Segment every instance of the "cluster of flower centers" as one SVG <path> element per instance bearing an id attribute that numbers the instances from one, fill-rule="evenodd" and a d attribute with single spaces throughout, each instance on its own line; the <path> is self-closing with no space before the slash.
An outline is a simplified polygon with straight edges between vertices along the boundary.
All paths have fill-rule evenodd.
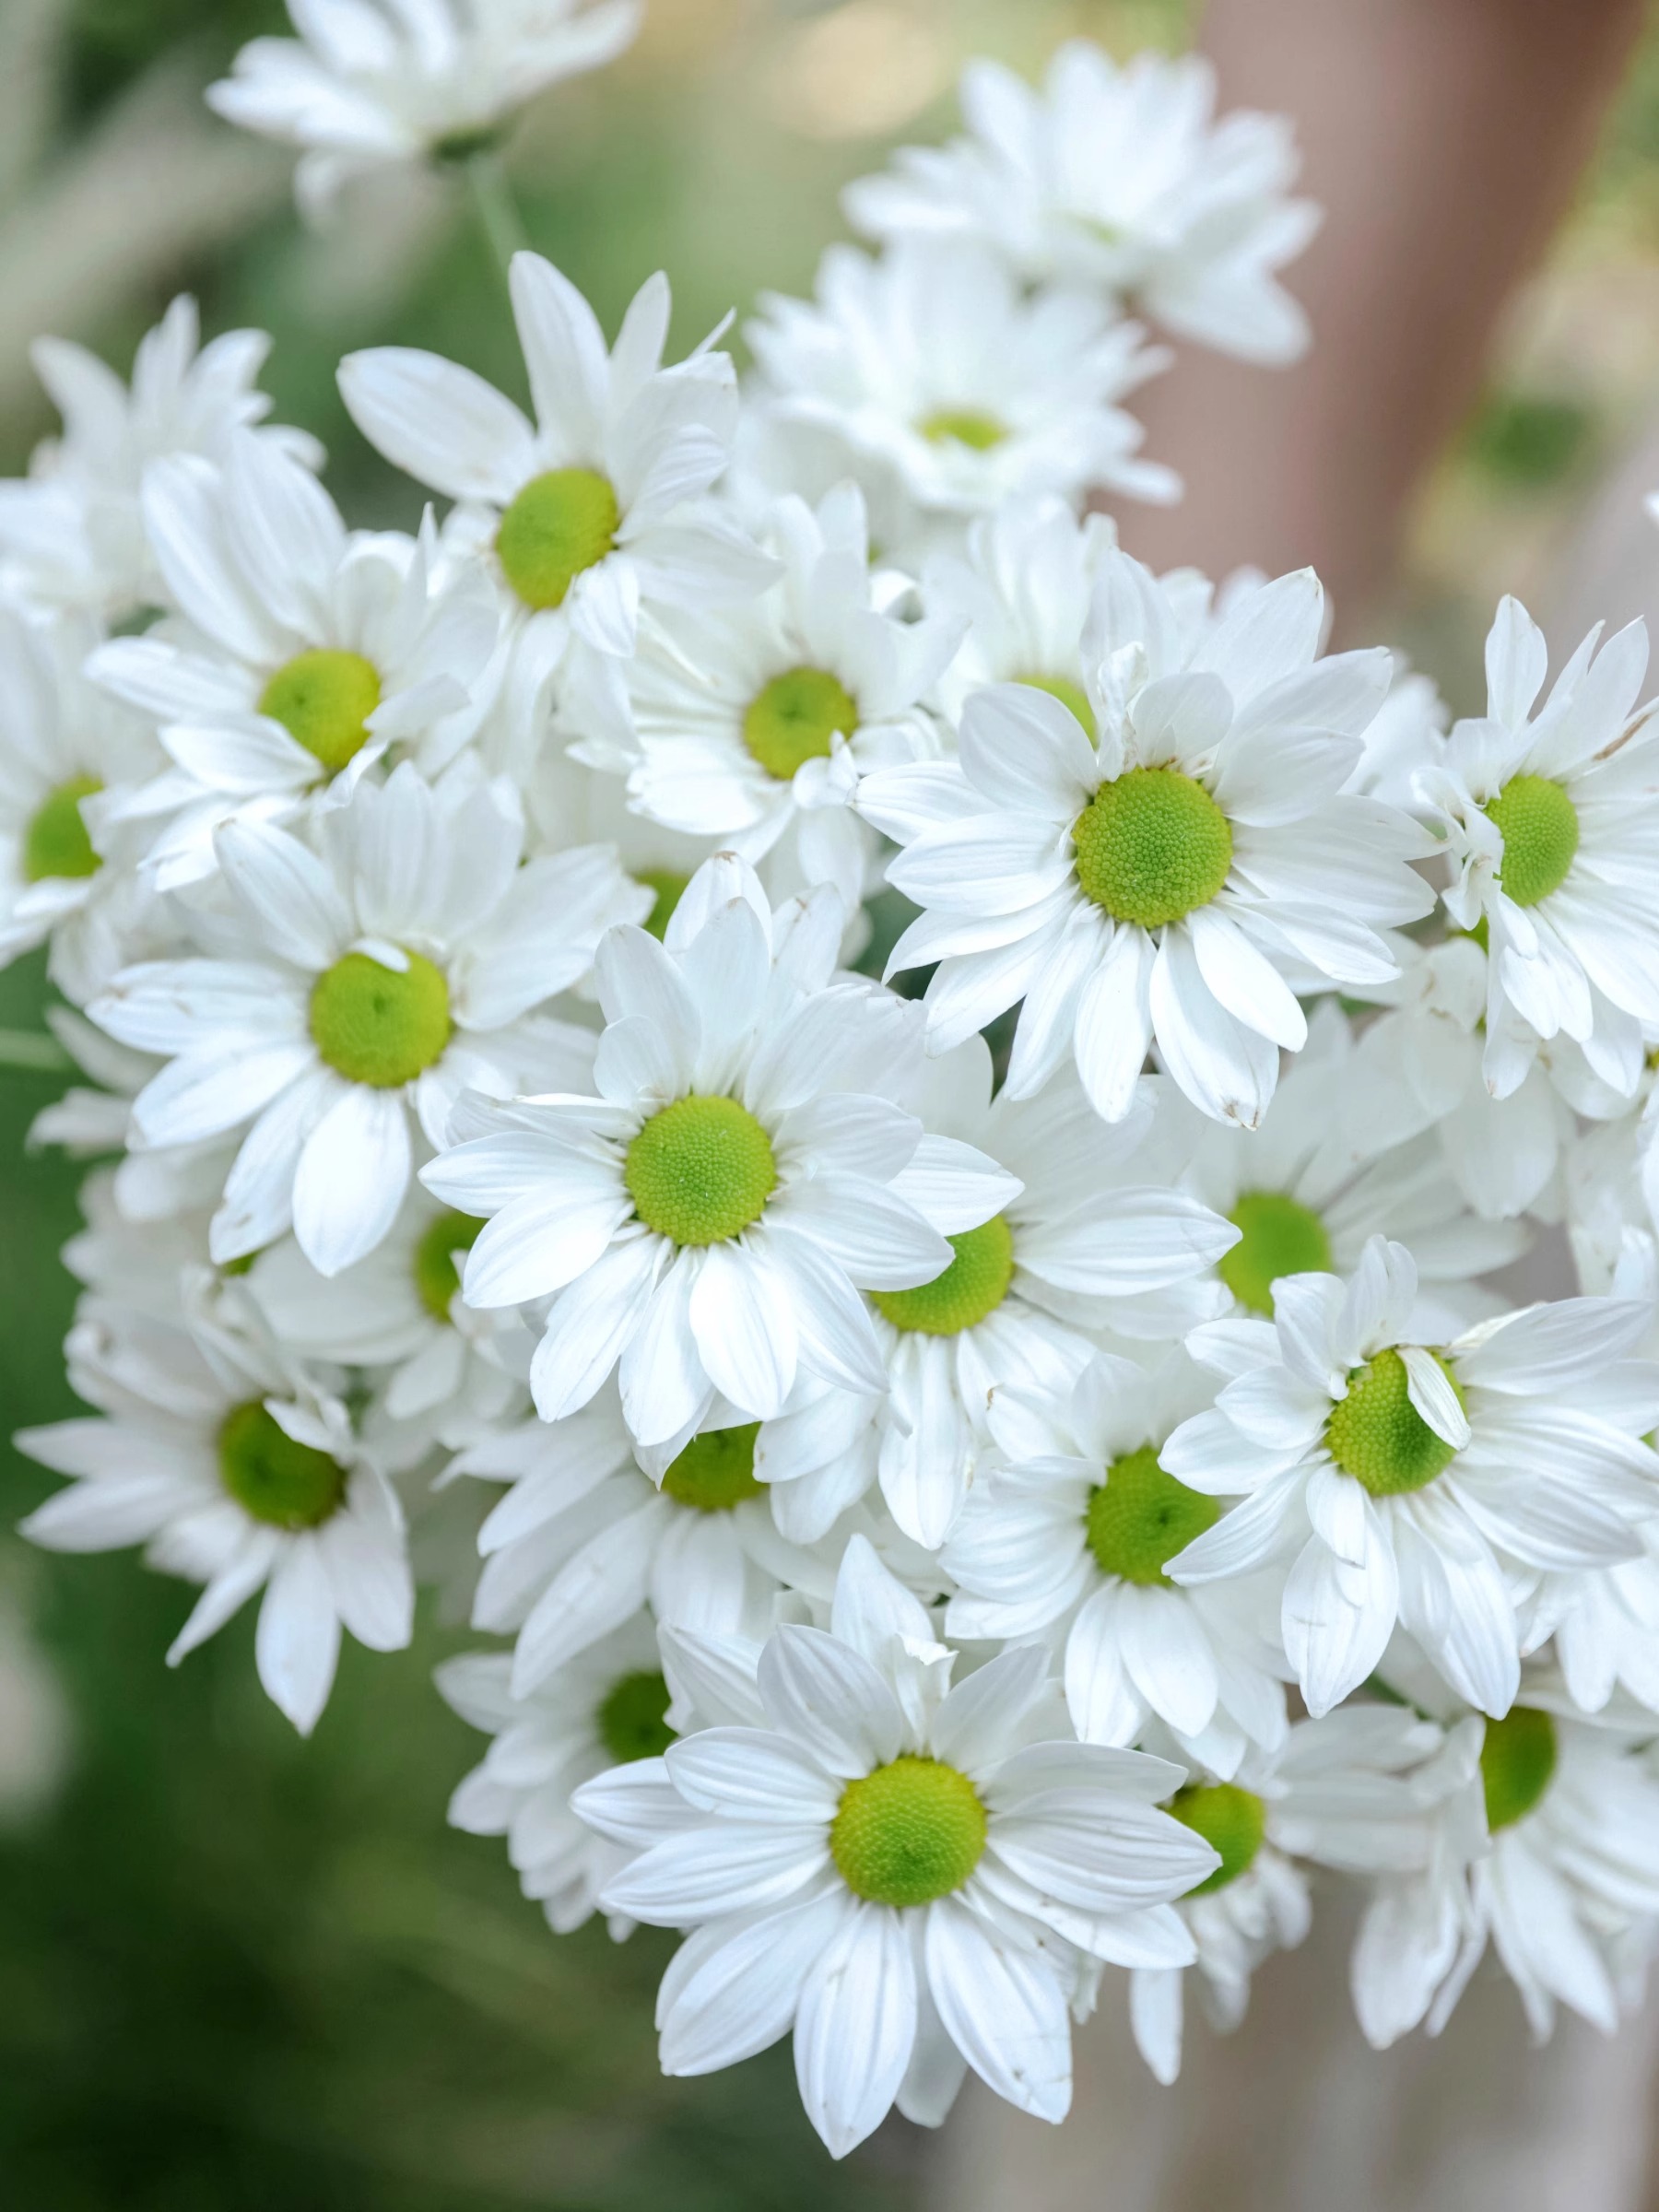
<path id="1" fill-rule="evenodd" d="M 344 1500 L 347 1474 L 330 1454 L 289 1437 L 262 1401 L 254 1400 L 234 1408 L 221 1425 L 217 1444 L 219 1470 L 224 1489 L 256 1521 L 289 1532 L 317 1527 L 335 1514 Z"/>
<path id="2" fill-rule="evenodd" d="M 1241 1240 L 1218 1263 L 1218 1274 L 1241 1306 L 1267 1316 L 1274 1312 L 1272 1284 L 1285 1277 L 1309 1272 L 1330 1272 L 1333 1255 L 1325 1227 L 1317 1213 L 1280 1192 L 1261 1191 L 1243 1194 L 1227 1217 L 1241 1232 Z"/>
<path id="3" fill-rule="evenodd" d="M 777 1166 L 769 1136 L 757 1119 L 740 1102 L 724 1095 L 692 1095 L 679 1099 L 653 1115 L 628 1147 L 622 1174 L 640 1220 L 677 1245 L 701 1247 L 734 1238 L 759 1218 L 777 1183 Z"/>
<path id="4" fill-rule="evenodd" d="M 836 734 L 850 739 L 858 729 L 859 714 L 856 701 L 839 678 L 827 670 L 802 665 L 775 676 L 759 692 L 745 712 L 742 727 L 745 745 L 755 760 L 771 776 L 788 782 L 806 761 L 830 756 Z"/>
<path id="5" fill-rule="evenodd" d="M 911 1289 L 870 1292 L 874 1305 L 899 1330 L 940 1336 L 956 1335 L 983 1321 L 1007 1296 L 1014 1271 L 1013 1232 L 1001 1215 L 947 1241 L 954 1256 L 948 1266 L 930 1283 Z"/>
<path id="6" fill-rule="evenodd" d="M 417 1291 L 425 1312 L 440 1322 L 448 1322 L 453 1300 L 461 1287 L 458 1256 L 469 1251 L 485 1224 L 482 1218 L 447 1210 L 430 1223 L 416 1245 L 413 1272 Z"/>
<path id="7" fill-rule="evenodd" d="M 742 1502 L 764 1495 L 764 1488 L 754 1474 L 754 1458 L 759 1423 L 706 1431 L 693 1438 L 668 1466 L 661 1483 L 662 1491 L 683 1506 L 705 1513 L 730 1511 Z"/>
<path id="8" fill-rule="evenodd" d="M 665 938 L 667 927 L 689 882 L 688 875 L 666 869 L 642 868 L 634 871 L 634 880 L 653 893 L 653 904 L 641 926 L 660 942 Z"/>
<path id="9" fill-rule="evenodd" d="M 50 794 L 29 822 L 23 838 L 22 872 L 30 884 L 53 878 L 81 879 L 95 875 L 100 865 L 81 810 L 81 802 L 104 788 L 98 778 L 79 775 L 61 784 Z"/>
<path id="10" fill-rule="evenodd" d="M 926 1757 L 907 1754 L 847 1784 L 830 1830 L 830 1853 L 844 1882 L 857 1896 L 893 1908 L 922 1906 L 959 1888 L 972 1873 L 983 1852 L 988 1826 L 984 1807 L 969 1778 L 956 1768 Z"/>
<path id="11" fill-rule="evenodd" d="M 540 475 L 525 485 L 504 512 L 498 531 L 495 548 L 508 582 L 522 602 L 535 611 L 561 606 L 576 576 L 604 559 L 614 548 L 621 514 L 614 487 L 601 473 L 582 467 L 565 467 Z"/>
<path id="12" fill-rule="evenodd" d="M 1221 1865 L 1187 1894 L 1194 1897 L 1214 1893 L 1233 1882 L 1253 1865 L 1265 1838 L 1265 1805 L 1261 1798 L 1234 1783 L 1189 1785 L 1178 1791 L 1167 1808 L 1174 1818 L 1202 1837 L 1220 1855 Z"/>
<path id="13" fill-rule="evenodd" d="M 951 442 L 976 452 L 988 452 L 1003 442 L 1008 434 L 1006 426 L 987 412 L 971 408 L 945 406 L 935 410 L 916 423 L 921 437 L 935 444 Z"/>
<path id="14" fill-rule="evenodd" d="M 1093 708 L 1082 685 L 1069 677 L 1027 675 L 1016 679 L 1029 688 L 1042 691 L 1067 708 L 1093 744 L 1098 741 L 1098 725 Z"/>
<path id="15" fill-rule="evenodd" d="M 1494 1833 L 1516 1822 L 1535 1808 L 1551 1783 L 1557 1762 L 1557 1737 L 1554 1721 L 1548 1713 L 1533 1708 L 1514 1707 L 1502 1719 L 1488 1719 L 1479 1760 L 1488 1830 Z"/>
<path id="16" fill-rule="evenodd" d="M 1216 1524 L 1220 1509 L 1218 1501 L 1187 1488 L 1158 1465 L 1158 1447 L 1149 1444 L 1112 1461 L 1103 1484 L 1091 1489 L 1086 1513 L 1086 1542 L 1100 1572 L 1145 1586 L 1170 1586 L 1165 1563 Z"/>
<path id="17" fill-rule="evenodd" d="M 1213 900 L 1224 886 L 1233 858 L 1232 832 L 1225 814 L 1200 782 L 1171 767 L 1137 768 L 1102 784 L 1072 828 L 1077 881 L 1085 893 L 1113 918 L 1149 929 L 1173 922 Z"/>
<path id="18" fill-rule="evenodd" d="M 677 1736 L 665 1719 L 670 1700 L 666 1683 L 662 1672 L 642 1670 L 619 1677 L 603 1699 L 594 1716 L 596 1731 L 605 1748 L 616 1764 L 628 1764 L 662 1755 Z"/>
<path id="19" fill-rule="evenodd" d="M 1408 1371 L 1400 1352 L 1390 1347 L 1350 1373 L 1347 1396 L 1335 1406 L 1326 1422 L 1325 1440 L 1335 1462 L 1376 1498 L 1419 1490 L 1439 1477 L 1455 1457 L 1456 1448 L 1439 1435 L 1410 1403 Z M 1462 1403 L 1462 1391 L 1438 1354 L 1431 1355 Z"/>
<path id="20" fill-rule="evenodd" d="M 406 951 L 406 967 L 399 971 L 363 952 L 350 952 L 322 973 L 312 988 L 309 1016 L 312 1037 L 324 1062 L 352 1082 L 381 1088 L 397 1088 L 414 1079 L 443 1055 L 452 1033 L 449 992 L 442 971 L 422 954 Z"/>
<path id="21" fill-rule="evenodd" d="M 1528 772 L 1512 778 L 1484 810 L 1503 836 L 1504 849 L 1498 877 L 1505 895 L 1517 906 L 1529 909 L 1559 889 L 1568 876 L 1578 849 L 1581 830 L 1576 810 L 1565 789 L 1551 780 Z"/>
<path id="22" fill-rule="evenodd" d="M 378 671 L 367 658 L 347 650 L 318 649 L 302 653 L 276 672 L 266 685 L 259 701 L 259 712 L 276 721 L 331 774 L 344 769 L 368 738 L 368 720 L 381 703 L 382 688 Z"/>

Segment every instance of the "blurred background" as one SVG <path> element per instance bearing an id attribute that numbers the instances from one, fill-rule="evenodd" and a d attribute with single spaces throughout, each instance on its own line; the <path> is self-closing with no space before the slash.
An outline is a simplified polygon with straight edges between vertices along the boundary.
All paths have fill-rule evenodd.
<path id="1" fill-rule="evenodd" d="M 0 2201 L 23 2212 L 782 2212 L 921 2206 L 928 2197 L 924 2144 L 900 2122 L 834 2168 L 799 2115 L 785 2048 L 706 2083 L 664 2083 L 655 2068 L 650 2000 L 668 1945 L 649 1930 L 617 1950 L 598 1927 L 559 1942 L 519 1893 L 500 1846 L 447 1831 L 444 1803 L 479 1746 L 430 1691 L 429 1667 L 465 1639 L 429 1616 L 411 1653 L 378 1660 L 347 1641 L 338 1688 L 312 1743 L 302 1746 L 256 1687 L 250 1613 L 172 1674 L 160 1662 L 190 1598 L 125 1558 L 56 1559 L 0 1533 Z M 334 491 L 357 521 L 413 523 L 417 498 L 355 435 L 335 394 L 334 365 L 349 347 L 396 341 L 448 351 L 515 390 L 517 352 L 461 195 L 441 179 L 358 191 L 335 229 L 308 233 L 291 213 L 288 158 L 216 123 L 199 95 L 248 36 L 283 27 L 279 0 L 0 0 L 0 471 L 18 473 L 52 421 L 29 370 L 28 341 L 43 329 L 86 340 L 121 367 L 173 291 L 195 291 L 209 332 L 256 323 L 276 339 L 265 383 L 279 415 L 325 441 Z M 1186 43 L 1197 12 L 1179 0 L 650 0 L 643 37 L 618 66 L 554 92 L 524 116 L 510 156 L 531 238 L 569 272 L 610 326 L 646 274 L 670 269 L 681 348 L 763 287 L 807 289 L 821 244 L 841 232 L 836 192 L 900 139 L 947 132 L 961 61 L 992 53 L 1035 75 L 1061 37 L 1083 31 L 1117 53 Z M 1398 576 L 1369 626 L 1436 676 L 1456 712 L 1478 704 L 1480 641 L 1497 593 L 1509 588 L 1569 619 L 1592 571 L 1641 603 L 1659 578 L 1659 535 L 1639 519 L 1640 493 L 1659 483 L 1659 29 L 1644 34 L 1566 223 L 1507 312 L 1481 394 L 1410 503 Z M 23 1148 L 50 1077 L 0 1072 L 0 1430 L 69 1412 L 60 1352 L 72 1289 L 54 1255 L 74 1225 L 75 1171 Z M 44 984 L 33 963 L 0 976 L 0 1024 L 38 1029 Z M 0 1522 L 7 1530 L 52 1485 L 7 1452 Z"/>

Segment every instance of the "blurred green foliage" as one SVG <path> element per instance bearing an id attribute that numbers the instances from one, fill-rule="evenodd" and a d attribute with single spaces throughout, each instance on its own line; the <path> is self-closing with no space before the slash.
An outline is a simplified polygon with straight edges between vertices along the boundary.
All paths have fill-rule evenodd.
<path id="1" fill-rule="evenodd" d="M 1589 408 L 1563 396 L 1500 391 L 1487 396 L 1465 433 L 1465 449 L 1467 459 L 1491 479 L 1506 488 L 1531 491 L 1560 483 L 1587 457 L 1594 441 L 1594 417 Z"/>

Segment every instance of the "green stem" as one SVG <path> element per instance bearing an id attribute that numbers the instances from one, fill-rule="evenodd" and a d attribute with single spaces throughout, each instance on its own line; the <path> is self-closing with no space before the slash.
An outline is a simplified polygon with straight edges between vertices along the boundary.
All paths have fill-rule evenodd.
<path id="1" fill-rule="evenodd" d="M 504 282 L 514 253 L 526 249 L 530 243 L 500 154 L 491 148 L 478 151 L 465 159 L 464 166 L 478 225 Z"/>
<path id="2" fill-rule="evenodd" d="M 69 1054 L 52 1036 L 42 1033 L 0 1028 L 0 1067 L 45 1075 L 60 1075 L 72 1072 L 75 1065 Z"/>

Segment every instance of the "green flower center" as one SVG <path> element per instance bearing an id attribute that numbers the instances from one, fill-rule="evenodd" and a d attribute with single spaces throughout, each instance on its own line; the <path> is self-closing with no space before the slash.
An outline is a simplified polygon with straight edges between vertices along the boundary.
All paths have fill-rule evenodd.
<path id="1" fill-rule="evenodd" d="M 618 1765 L 661 1756 L 677 1737 L 665 1717 L 670 1700 L 665 1679 L 661 1672 L 641 1671 L 621 1677 L 602 1700 L 595 1717 L 596 1731 L 605 1748 Z"/>
<path id="2" fill-rule="evenodd" d="M 353 951 L 322 973 L 313 987 L 310 1006 L 310 1030 L 323 1061 L 349 1080 L 376 1088 L 397 1088 L 414 1079 L 443 1054 L 452 1033 L 448 987 L 441 971 L 422 955 L 407 951 L 408 968 L 400 972 L 362 953 Z"/>
<path id="3" fill-rule="evenodd" d="M 704 1432 L 693 1438 L 669 1466 L 662 1479 L 662 1491 L 688 1508 L 709 1513 L 731 1510 L 740 1503 L 764 1495 L 764 1488 L 752 1473 L 759 1422 Z"/>
<path id="4" fill-rule="evenodd" d="M 1329 1272 L 1333 1256 L 1325 1228 L 1317 1213 L 1279 1192 L 1262 1191 L 1242 1194 L 1228 1218 L 1242 1231 L 1241 1239 L 1218 1263 L 1218 1274 L 1241 1305 L 1269 1317 L 1275 1310 L 1271 1285 L 1282 1277 L 1311 1272 Z"/>
<path id="5" fill-rule="evenodd" d="M 806 760 L 830 756 L 832 736 L 838 733 L 850 739 L 858 728 L 859 713 L 855 700 L 838 678 L 828 671 L 803 665 L 771 678 L 745 710 L 743 739 L 753 759 L 771 776 L 786 782 Z"/>
<path id="6" fill-rule="evenodd" d="M 417 1243 L 414 1258 L 414 1276 L 418 1294 L 426 1311 L 438 1322 L 448 1323 L 453 1300 L 460 1288 L 460 1271 L 455 1255 L 470 1250 L 484 1225 L 484 1219 L 448 1210 L 433 1220 Z"/>
<path id="7" fill-rule="evenodd" d="M 1359 1480 L 1374 1498 L 1412 1492 L 1432 1482 L 1453 1460 L 1456 1449 L 1432 1430 L 1410 1402 L 1408 1371 L 1399 1351 L 1388 1348 L 1349 1374 L 1347 1396 L 1334 1406 L 1326 1423 L 1325 1441 L 1337 1465 Z M 1439 1355 L 1431 1355 L 1462 1402 L 1463 1393 Z"/>
<path id="8" fill-rule="evenodd" d="M 1016 679 L 1028 687 L 1044 692 L 1066 707 L 1084 730 L 1092 744 L 1098 741 L 1098 726 L 1093 709 L 1084 687 L 1068 677 L 1029 675 Z"/>
<path id="9" fill-rule="evenodd" d="M 932 412 L 915 425 L 923 437 L 932 443 L 954 442 L 977 452 L 988 452 L 1002 442 L 1008 434 L 1006 425 L 988 413 L 975 409 L 945 407 Z"/>
<path id="10" fill-rule="evenodd" d="M 1252 1866 L 1265 1838 L 1265 1806 L 1262 1799 L 1237 1785 L 1190 1785 L 1178 1791 L 1167 1808 L 1172 1817 L 1206 1840 L 1220 1854 L 1221 1865 L 1187 1894 L 1194 1897 L 1210 1894 L 1230 1885 Z"/>
<path id="11" fill-rule="evenodd" d="M 65 782 L 51 793 L 29 822 L 24 837 L 22 859 L 24 878 L 31 884 L 53 878 L 78 879 L 91 877 L 101 866 L 81 812 L 81 801 L 104 788 L 100 779 L 81 775 Z"/>
<path id="12" fill-rule="evenodd" d="M 830 1852 L 847 1887 L 863 1899 L 894 1908 L 924 1905 L 959 1888 L 974 1870 L 983 1851 L 987 1830 L 986 1812 L 969 1778 L 958 1770 L 930 1758 L 905 1755 L 847 1785 L 830 1829 Z"/>
<path id="13" fill-rule="evenodd" d="M 259 712 L 275 720 L 332 774 L 344 768 L 366 741 L 368 719 L 381 703 L 382 688 L 378 671 L 365 657 L 348 651 L 320 649 L 304 653 L 286 664 L 270 678 L 259 701 Z"/>
<path id="14" fill-rule="evenodd" d="M 1504 850 L 1498 876 L 1504 893 L 1519 907 L 1531 908 L 1558 889 L 1567 877 L 1579 845 L 1580 832 L 1577 813 L 1566 791 L 1559 784 L 1536 774 L 1524 773 L 1512 778 L 1484 810 L 1504 837 Z"/>
<path id="15" fill-rule="evenodd" d="M 731 1239 L 759 1218 L 778 1181 L 773 1149 L 762 1125 L 736 1100 L 723 1095 L 692 1095 L 676 1100 L 648 1120 L 628 1147 L 623 1173 L 639 1218 L 677 1245 L 701 1247 Z"/>
<path id="16" fill-rule="evenodd" d="M 1171 1586 L 1163 1570 L 1168 1560 L 1211 1527 L 1219 1517 L 1220 1502 L 1184 1486 L 1158 1465 L 1158 1448 L 1149 1444 L 1111 1463 L 1105 1482 L 1091 1490 L 1086 1514 L 1086 1541 L 1100 1571 L 1137 1584 Z"/>
<path id="17" fill-rule="evenodd" d="M 1534 1809 L 1547 1790 L 1557 1765 L 1558 1747 L 1555 1724 L 1550 1714 L 1535 1709 L 1515 1707 L 1502 1719 L 1488 1719 L 1479 1759 L 1488 1831 L 1495 1833 L 1514 1823 Z"/>
<path id="18" fill-rule="evenodd" d="M 1003 1302 L 1010 1288 L 1014 1268 L 1013 1238 L 1006 1220 L 998 1215 L 980 1226 L 947 1240 L 955 1256 L 947 1267 L 930 1283 L 910 1289 L 869 1293 L 877 1310 L 898 1329 L 940 1336 L 958 1335 L 982 1322 Z"/>
<path id="19" fill-rule="evenodd" d="M 218 1465 L 224 1488 L 253 1519 L 291 1532 L 315 1527 L 329 1520 L 344 1502 L 347 1478 L 346 1471 L 330 1454 L 290 1439 L 261 1401 L 252 1401 L 234 1409 L 224 1421 L 218 1439 Z"/>
<path id="20" fill-rule="evenodd" d="M 668 870 L 645 868 L 634 871 L 634 879 L 654 894 L 654 903 L 642 926 L 660 942 L 665 938 L 667 926 L 691 878 L 687 875 Z"/>
<path id="21" fill-rule="evenodd" d="M 595 565 L 613 550 L 621 513 L 615 490 L 606 477 L 588 468 L 568 467 L 543 474 L 525 485 L 502 514 L 495 547 L 508 582 L 522 602 L 536 611 L 561 606 L 576 575 Z"/>
<path id="22" fill-rule="evenodd" d="M 1226 881 L 1234 852 L 1230 827 L 1220 807 L 1198 782 L 1171 768 L 1140 768 L 1103 783 L 1073 829 L 1077 879 L 1084 892 L 1112 917 L 1150 929 L 1174 921 L 1214 899 Z"/>

